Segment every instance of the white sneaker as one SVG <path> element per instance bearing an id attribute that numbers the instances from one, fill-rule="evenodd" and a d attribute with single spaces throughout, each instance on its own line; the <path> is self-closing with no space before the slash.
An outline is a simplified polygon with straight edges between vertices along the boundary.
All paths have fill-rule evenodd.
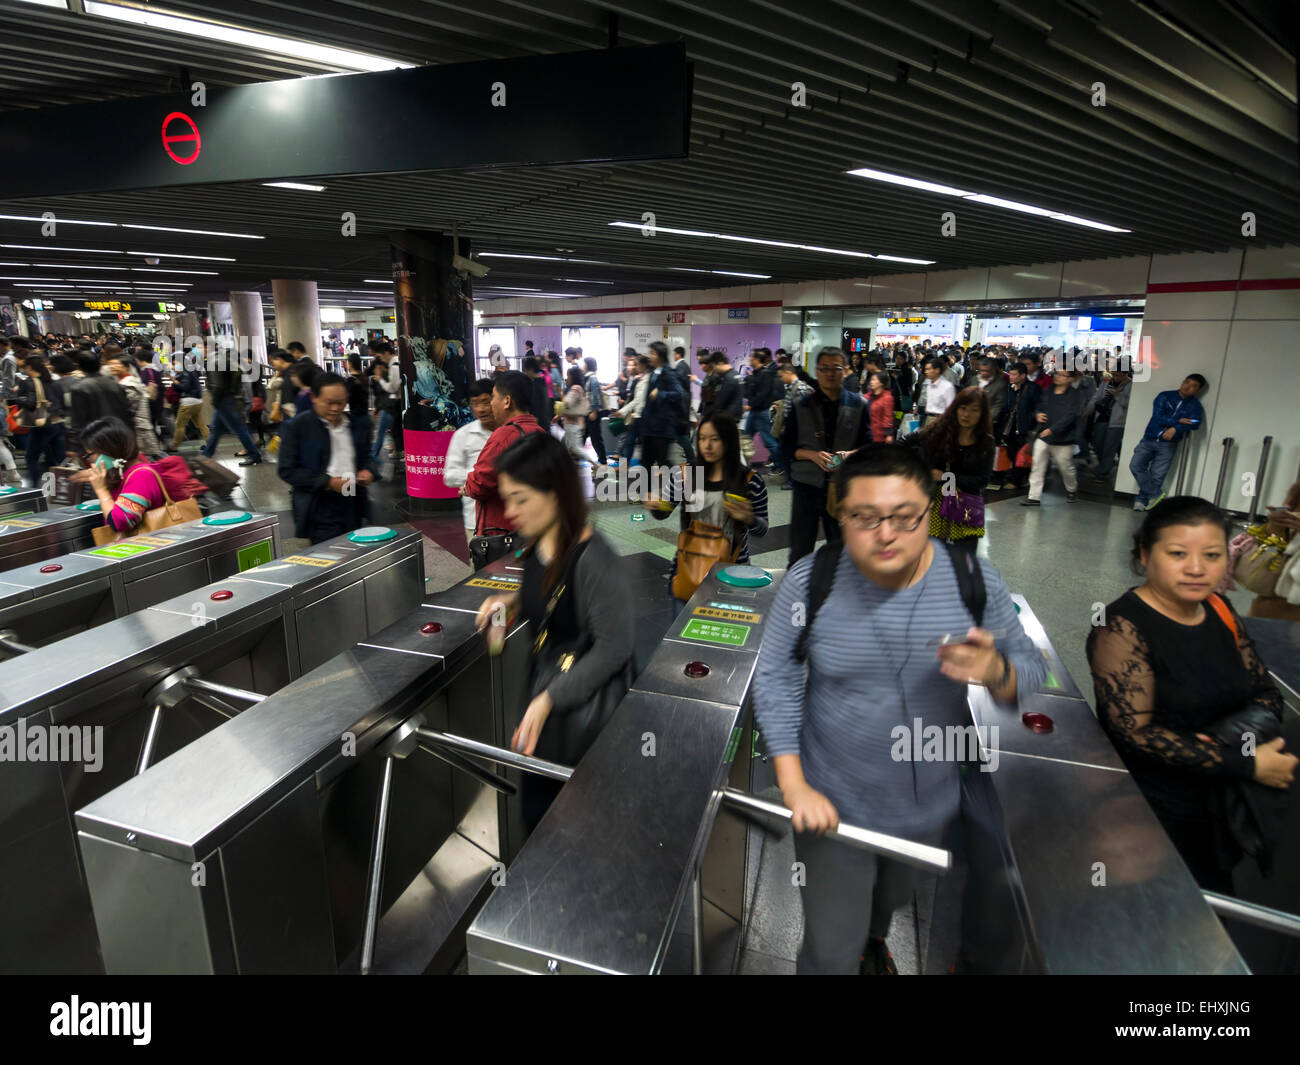
<path id="1" fill-rule="evenodd" d="M 1144 511 L 1147 509 L 1146 505 L 1139 500 L 1135 500 L 1133 506 L 1133 511 Z"/>

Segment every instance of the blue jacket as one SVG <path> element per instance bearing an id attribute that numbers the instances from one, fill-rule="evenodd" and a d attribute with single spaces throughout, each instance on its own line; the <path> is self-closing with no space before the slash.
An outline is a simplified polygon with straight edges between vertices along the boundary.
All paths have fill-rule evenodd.
<path id="1" fill-rule="evenodd" d="M 331 450 L 329 434 L 320 418 L 311 408 L 283 424 L 278 462 L 279 477 L 292 487 L 292 506 L 295 522 L 295 536 L 308 538 L 312 511 L 321 493 L 328 492 L 329 477 L 327 473 Z M 368 437 L 368 418 L 349 417 L 356 460 L 356 471 L 369 470 L 377 482 L 380 478 L 378 468 L 371 458 Z M 366 488 L 358 483 L 356 487 L 356 497 L 363 516 L 367 511 Z"/>
<path id="2" fill-rule="evenodd" d="M 682 390 L 679 375 L 666 365 L 652 372 L 653 376 L 647 386 L 645 406 L 639 421 L 639 432 L 642 437 L 652 437 L 674 439 L 678 436 L 677 426 L 680 419 Z M 654 399 L 649 398 L 652 391 L 657 393 Z"/>
<path id="3" fill-rule="evenodd" d="M 1176 390 L 1168 390 L 1158 394 L 1153 405 L 1153 414 L 1144 431 L 1143 439 L 1156 440 L 1170 427 L 1175 428 L 1175 435 L 1171 443 L 1177 444 L 1187 433 L 1200 428 L 1204 422 L 1204 412 L 1203 407 L 1198 398 L 1183 399 Z M 1192 419 L 1196 424 L 1190 426 L 1179 424 L 1182 418 Z"/>

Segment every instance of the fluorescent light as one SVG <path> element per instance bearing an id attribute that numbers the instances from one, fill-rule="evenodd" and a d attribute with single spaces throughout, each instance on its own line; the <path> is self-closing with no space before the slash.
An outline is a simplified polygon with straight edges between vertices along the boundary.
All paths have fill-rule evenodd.
<path id="1" fill-rule="evenodd" d="M 124 254 L 118 250 L 60 247 L 45 245 L 0 244 L 0 247 L 25 250 L 33 250 L 65 252 L 77 252 L 107 254 Z"/>
<path id="2" fill-rule="evenodd" d="M 508 258 L 541 261 L 567 262 L 591 265 L 612 265 L 602 261 L 554 256 L 508 253 L 478 252 L 479 258 L 489 257 L 494 258 Z"/>
<path id="3" fill-rule="evenodd" d="M 570 283 L 601 285 L 612 285 L 616 283 L 612 281 L 569 278 L 556 278 L 559 280 Z"/>
<path id="4" fill-rule="evenodd" d="M 1048 217 L 1052 216 L 1053 212 L 1049 210 L 1018 202 L 982 194 L 966 196 L 970 201 L 1041 216 Z"/>
<path id="5" fill-rule="evenodd" d="M 132 272 L 158 272 L 170 274 L 213 276 L 220 276 L 218 271 L 192 270 L 183 270 L 148 267 L 138 268 L 130 268 Z"/>
<path id="6" fill-rule="evenodd" d="M 327 186 L 287 181 L 281 181 L 277 182 L 263 182 L 263 187 L 273 187 L 317 192 L 325 190 Z"/>
<path id="7" fill-rule="evenodd" d="M 848 172 L 851 175 L 934 192 L 949 195 L 964 197 L 971 196 L 968 192 L 953 187 L 867 168 L 859 168 Z"/>
<path id="8" fill-rule="evenodd" d="M 153 258 L 178 258 L 190 260 L 220 261 L 231 262 L 238 261 L 234 258 L 227 257 L 192 255 L 187 255 L 165 252 L 145 251 L 130 251 L 125 254 L 135 256 Z"/>
<path id="9" fill-rule="evenodd" d="M 92 0 L 85 0 L 83 5 L 86 13 L 236 45 L 310 60 L 317 63 L 360 71 L 376 71 L 410 67 L 414 64 L 354 51 L 246 30 L 214 22 L 204 21 L 187 16 L 182 17 Z"/>
<path id="10" fill-rule="evenodd" d="M 54 221 L 58 224 L 81 225 L 108 227 L 116 227 L 117 223 L 97 221 L 80 220 L 58 217 L 51 219 L 34 216 L 27 216 L 0 214 L 0 219 L 21 221 L 40 222 Z"/>
<path id="11" fill-rule="evenodd" d="M 265 239 L 263 235 L 258 235 L 228 232 L 200 230 L 141 224 L 123 224 L 123 228 L 159 231 L 197 235 L 207 235 L 246 239 Z"/>
<path id="12" fill-rule="evenodd" d="M 24 2 L 33 3 L 42 6 L 54 7 L 67 10 L 67 4 L 66 0 L 24 0 Z"/>
<path id="13" fill-rule="evenodd" d="M 723 270 L 715 270 L 696 268 L 667 268 L 670 270 L 678 272 L 686 272 L 705 273 L 717 275 L 744 277 L 756 279 L 769 279 L 772 275 Z"/>
<path id="14" fill-rule="evenodd" d="M 796 250 L 813 251 L 859 258 L 874 258 L 870 253 L 818 246 L 813 246 L 794 243 L 718 233 L 670 228 L 656 225 L 653 232 L 689 236 L 697 236 L 766 246 L 787 248 Z M 615 221 L 607 224 L 616 227 L 642 229 L 644 223 Z"/>
<path id="15" fill-rule="evenodd" d="M 363 283 L 389 285 L 393 283 L 391 279 L 386 280 L 372 279 L 365 279 Z"/>
<path id="16" fill-rule="evenodd" d="M 972 193 L 949 187 L 867 168 L 860 168 L 846 172 L 852 175 L 960 197 L 971 201 L 1071 223 L 1109 232 L 1127 233 L 1132 231 L 1076 216 L 984 194 Z M 893 259 L 887 256 L 875 256 L 879 258 Z M 917 260 L 894 260 L 917 262 Z"/>
<path id="17" fill-rule="evenodd" d="M 872 257 L 881 260 L 921 265 L 933 265 L 936 261 L 896 256 L 881 254 Z"/>
<path id="18" fill-rule="evenodd" d="M 44 290 L 51 289 L 70 289 L 79 287 L 69 284 L 55 284 L 51 283 L 29 284 L 20 283 L 15 287 L 24 287 Z"/>

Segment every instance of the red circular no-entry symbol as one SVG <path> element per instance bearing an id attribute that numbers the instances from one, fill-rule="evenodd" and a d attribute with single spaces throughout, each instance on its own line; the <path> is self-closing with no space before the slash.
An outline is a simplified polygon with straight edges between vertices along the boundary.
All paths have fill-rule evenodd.
<path id="1" fill-rule="evenodd" d="M 166 116 L 162 124 L 161 135 L 164 149 L 173 160 L 182 165 L 188 165 L 198 158 L 201 148 L 201 138 L 194 120 L 184 113 L 172 112 Z M 173 144 L 186 144 L 192 142 L 192 154 L 183 156 L 173 149 Z"/>

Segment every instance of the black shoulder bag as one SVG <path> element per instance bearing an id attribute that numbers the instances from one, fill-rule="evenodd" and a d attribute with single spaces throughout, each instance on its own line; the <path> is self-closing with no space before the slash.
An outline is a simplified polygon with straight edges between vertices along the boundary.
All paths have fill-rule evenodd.
<path id="1" fill-rule="evenodd" d="M 501 558 L 518 550 L 520 537 L 516 532 L 491 527 L 478 532 L 469 542 L 470 561 L 476 571 Z M 516 421 L 512 423 L 522 438 L 526 434 Z"/>
<path id="2" fill-rule="evenodd" d="M 535 752 L 536 757 L 572 766 L 579 761 L 611 718 L 633 683 L 633 662 L 630 658 L 580 705 L 566 710 L 553 710 L 541 731 Z M 548 599 L 543 619 L 534 638 L 532 653 L 533 665 L 529 701 L 547 689 L 557 676 L 567 674 L 577 661 L 593 647 L 595 641 L 592 633 L 583 631 L 568 641 L 556 641 L 550 637 L 550 624 L 556 608 L 574 583 L 578 562 L 588 542 L 575 546 L 562 577 Z M 581 615 L 575 598 L 574 613 L 581 624 Z"/>

